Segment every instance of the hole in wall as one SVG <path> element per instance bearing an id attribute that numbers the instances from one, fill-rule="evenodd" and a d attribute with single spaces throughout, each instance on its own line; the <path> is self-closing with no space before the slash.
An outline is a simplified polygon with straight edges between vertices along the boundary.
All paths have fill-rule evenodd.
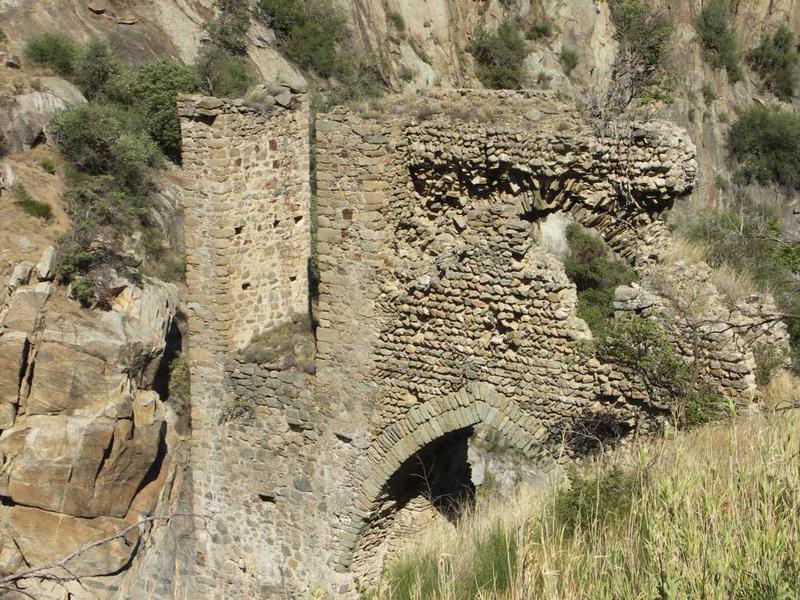
<path id="1" fill-rule="evenodd" d="M 273 228 L 277 228 L 280 223 L 281 222 L 277 219 L 275 219 L 272 224 Z"/>
<path id="2" fill-rule="evenodd" d="M 295 275 L 291 276 L 289 278 L 290 283 L 291 282 L 295 282 L 297 280 L 297 276 Z"/>
<path id="3" fill-rule="evenodd" d="M 274 495 L 268 494 L 258 493 L 257 496 L 262 502 L 270 503 L 272 504 L 276 503 L 276 498 Z"/>
<path id="4" fill-rule="evenodd" d="M 247 290 L 251 288 L 251 283 L 249 282 L 243 282 L 241 286 L 242 290 Z"/>
<path id="5" fill-rule="evenodd" d="M 295 224 L 298 224 L 303 221 L 303 216 L 295 216 L 294 218 Z"/>
<path id="6" fill-rule="evenodd" d="M 235 235 L 240 235 L 242 232 L 244 228 L 244 225 L 237 225 L 239 226 L 235 226 L 234 229 Z"/>

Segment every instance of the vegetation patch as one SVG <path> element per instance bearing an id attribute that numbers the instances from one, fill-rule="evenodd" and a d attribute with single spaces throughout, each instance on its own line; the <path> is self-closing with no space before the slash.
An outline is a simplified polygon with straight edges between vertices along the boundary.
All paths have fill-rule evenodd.
<path id="1" fill-rule="evenodd" d="M 173 404 L 178 415 L 185 414 L 188 410 L 190 406 L 191 396 L 191 382 L 190 365 L 187 355 L 180 353 L 169 363 L 169 378 L 168 383 L 169 399 Z"/>
<path id="2" fill-rule="evenodd" d="M 514 498 L 487 499 L 481 510 L 460 520 L 456 527 L 437 527 L 414 537 L 407 548 L 386 564 L 376 596 L 381 600 L 489 598 L 746 598 L 796 598 L 800 592 L 800 480 L 797 475 L 797 449 L 800 442 L 800 415 L 796 412 L 773 417 L 740 420 L 721 427 L 705 427 L 639 446 L 621 456 L 598 460 L 571 474 L 570 488 L 545 492 L 521 491 Z M 513 576 L 509 588 L 468 596 L 457 595 L 458 586 L 483 568 L 484 561 L 494 561 L 498 570 L 508 563 Z M 514 535 L 515 552 L 487 554 L 482 543 L 499 528 Z"/>
<path id="3" fill-rule="evenodd" d="M 764 35 L 759 46 L 752 50 L 747 56 L 747 60 L 752 67 L 762 78 L 765 88 L 775 94 L 780 100 L 787 101 L 791 100 L 795 93 L 797 81 L 800 76 L 800 56 L 797 49 L 796 37 L 783 23 L 773 35 Z"/>
<path id="4" fill-rule="evenodd" d="M 735 83 L 742 79 L 741 58 L 737 40 L 734 32 L 729 26 L 730 7 L 729 0 L 709 0 L 704 5 L 696 25 L 705 54 L 706 60 L 716 69 L 725 69 L 731 82 Z"/>
<path id="5" fill-rule="evenodd" d="M 215 0 L 216 17 L 205 26 L 210 40 L 202 47 L 196 66 L 201 80 L 208 93 L 221 97 L 241 97 L 255 81 L 256 77 L 253 66 L 246 54 L 246 35 L 250 25 L 250 10 L 248 0 Z"/>
<path id="6" fill-rule="evenodd" d="M 320 77 L 333 79 L 333 84 L 326 97 L 321 100 L 322 107 L 379 96 L 383 86 L 385 69 L 389 67 L 380 57 L 371 64 L 359 61 L 347 47 L 351 42 L 352 35 L 343 12 L 329 0 L 311 0 L 305 3 L 298 0 L 258 0 L 257 12 L 262 20 L 273 29 L 278 37 L 280 50 L 294 63 Z M 400 32 L 404 26 L 402 16 L 397 13 L 390 13 L 389 18 Z"/>
<path id="7" fill-rule="evenodd" d="M 247 346 L 240 352 L 242 360 L 246 362 L 261 364 L 274 364 L 278 367 L 284 369 L 296 368 L 308 373 L 313 373 L 315 352 L 314 338 L 310 316 L 297 314 L 291 320 L 280 323 L 253 337 Z"/>
<path id="8" fill-rule="evenodd" d="M 664 12 L 644 0 L 609 0 L 610 15 L 615 27 L 615 38 L 619 45 L 613 66 L 611 84 L 602 103 L 596 100 L 597 106 L 589 106 L 590 112 L 601 118 L 604 113 L 617 114 L 623 112 L 633 101 L 667 101 L 671 100 L 672 78 L 667 62 L 668 47 L 672 32 L 672 28 Z"/>
<path id="9" fill-rule="evenodd" d="M 493 32 L 480 31 L 468 49 L 477 62 L 476 75 L 484 86 L 495 89 L 521 89 L 524 79 L 524 61 L 526 54 L 525 40 L 517 22 L 509 19 L 503 22 L 497 30 Z"/>
<path id="10" fill-rule="evenodd" d="M 700 215 L 681 231 L 682 235 L 692 241 L 700 243 L 705 249 L 705 257 L 709 264 L 715 267 L 727 267 L 749 276 L 759 289 L 771 292 L 789 330 L 793 369 L 800 373 L 800 244 L 784 241 L 779 227 L 780 217 L 778 210 L 762 202 L 756 202 L 741 193 L 727 209 L 719 210 Z M 773 368 L 767 365 L 778 358 L 764 356 L 760 358 L 757 352 L 756 357 L 761 363 L 758 375 L 763 382 Z"/>
<path id="11" fill-rule="evenodd" d="M 52 207 L 47 203 L 36 200 L 30 194 L 22 185 L 15 185 L 11 191 L 11 195 L 14 200 L 14 204 L 18 206 L 27 214 L 33 217 L 48 221 L 52 218 Z"/>
<path id="12" fill-rule="evenodd" d="M 79 47 L 69 36 L 58 32 L 45 32 L 35 35 L 27 42 L 23 52 L 24 58 L 37 65 L 49 68 L 63 76 L 69 76 L 73 74 L 76 59 L 79 52 Z"/>
<path id="13" fill-rule="evenodd" d="M 755 182 L 765 185 L 774 185 L 786 188 L 800 189 L 800 114 L 780 109 L 754 105 L 741 114 L 731 128 L 728 137 L 730 156 L 736 168 L 736 182 L 745 184 Z"/>
<path id="14" fill-rule="evenodd" d="M 567 228 L 568 253 L 564 262 L 566 274 L 576 285 L 578 297 L 578 314 L 591 329 L 596 340 L 604 340 L 614 316 L 614 292 L 619 285 L 627 285 L 636 280 L 635 272 L 626 262 L 614 256 L 600 236 L 575 223 L 570 223 Z"/>
<path id="15" fill-rule="evenodd" d="M 553 36 L 555 32 L 555 27 L 552 21 L 546 18 L 538 18 L 531 21 L 527 27 L 526 34 L 527 39 L 537 41 L 545 40 Z"/>
<path id="16" fill-rule="evenodd" d="M 626 470 L 619 465 L 613 465 L 606 470 L 581 472 L 575 466 L 568 471 L 569 486 L 557 492 L 554 501 L 554 519 L 562 525 L 569 534 L 613 525 L 629 514 L 634 503 L 641 494 L 645 474 Z"/>
<path id="17" fill-rule="evenodd" d="M 575 49 L 571 47 L 563 46 L 560 52 L 559 59 L 566 75 L 569 76 L 576 67 L 579 61 L 577 53 Z"/>

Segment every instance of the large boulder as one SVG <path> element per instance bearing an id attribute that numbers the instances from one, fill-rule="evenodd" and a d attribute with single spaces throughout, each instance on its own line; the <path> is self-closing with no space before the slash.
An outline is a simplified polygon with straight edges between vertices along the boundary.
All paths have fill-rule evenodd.
<path id="1" fill-rule="evenodd" d="M 97 541 L 113 536 L 126 528 L 129 524 L 119 519 L 102 517 L 91 519 L 83 519 L 26 507 L 15 506 L 0 508 L 0 573 L 9 574 L 27 566 L 37 566 L 60 560 L 82 547 Z M 137 548 L 139 540 L 139 528 L 133 528 L 124 535 L 83 552 L 68 562 L 66 566 L 71 572 L 80 577 L 100 576 L 117 572 L 128 564 Z"/>
<path id="2" fill-rule="evenodd" d="M 165 432 L 165 422 L 158 406 L 157 395 L 145 392 L 137 395 L 133 419 L 90 418 L 60 415 L 36 415 L 26 418 L 24 427 L 16 427 L 0 436 L 0 450 L 6 457 L 0 491 L 16 503 L 82 517 L 106 516 L 123 517 L 151 468 L 158 459 Z"/>
<path id="3" fill-rule="evenodd" d="M 39 92 L 34 92 L 16 96 L 11 104 L 0 116 L 0 139 L 7 152 L 15 152 L 32 147 L 41 139 L 45 128 L 53 117 L 70 105 L 66 101 L 52 94 Z"/>

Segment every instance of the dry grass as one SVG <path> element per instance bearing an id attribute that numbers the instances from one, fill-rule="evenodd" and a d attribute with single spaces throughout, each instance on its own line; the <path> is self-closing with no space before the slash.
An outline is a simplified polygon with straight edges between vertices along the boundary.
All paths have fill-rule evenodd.
<path id="1" fill-rule="evenodd" d="M 249 344 L 241 352 L 241 357 L 246 362 L 261 364 L 267 364 L 284 369 L 297 368 L 307 373 L 314 373 L 315 343 L 310 318 L 306 315 L 295 315 L 291 320 L 283 322 L 253 337 Z"/>
<path id="2" fill-rule="evenodd" d="M 738 302 L 759 291 L 759 287 L 748 274 L 729 265 L 723 264 L 716 267 L 711 267 L 711 282 L 723 296 L 732 302 Z M 672 262 L 682 261 L 688 264 L 704 263 L 710 254 L 709 250 L 704 244 L 682 238 L 674 238 L 661 256 L 667 261 Z"/>
<path id="3" fill-rule="evenodd" d="M 742 600 L 798 598 L 800 585 L 800 414 L 796 411 L 734 421 L 651 443 L 612 460 L 642 484 L 627 510 L 611 520 L 598 518 L 572 530 L 564 526 L 558 506 L 565 492 L 556 490 L 539 496 L 523 492 L 511 500 L 495 502 L 478 514 L 467 517 L 456 529 L 436 529 L 387 565 L 376 597 L 382 600 L 463 599 L 623 599 L 736 598 Z M 499 531 L 515 543 L 487 552 L 487 541 Z M 607 462 L 589 466 L 598 482 L 609 470 Z M 774 385 L 797 392 L 786 379 Z M 605 498 L 598 494 L 596 501 L 600 506 Z M 484 577 L 494 572 L 500 577 Z"/>

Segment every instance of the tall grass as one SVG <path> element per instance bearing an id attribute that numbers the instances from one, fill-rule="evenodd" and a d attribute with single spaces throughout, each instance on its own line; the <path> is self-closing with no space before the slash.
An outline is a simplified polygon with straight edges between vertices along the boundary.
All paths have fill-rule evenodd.
<path id="1" fill-rule="evenodd" d="M 564 497 L 576 493 L 564 487 L 542 495 L 522 492 L 509 501 L 495 500 L 478 513 L 467 516 L 456 528 L 437 528 L 389 561 L 384 570 L 377 595 L 381 600 L 554 599 L 576 598 L 637 600 L 693 598 L 796 599 L 800 593 L 800 414 L 796 411 L 736 421 L 676 435 L 587 466 L 577 483 L 583 495 L 592 481 L 597 493 L 582 497 L 585 518 L 564 522 Z M 625 511 L 607 510 L 620 498 L 605 493 L 607 475 L 619 480 L 624 472 L 635 490 Z M 586 498 L 598 505 L 585 512 Z"/>

